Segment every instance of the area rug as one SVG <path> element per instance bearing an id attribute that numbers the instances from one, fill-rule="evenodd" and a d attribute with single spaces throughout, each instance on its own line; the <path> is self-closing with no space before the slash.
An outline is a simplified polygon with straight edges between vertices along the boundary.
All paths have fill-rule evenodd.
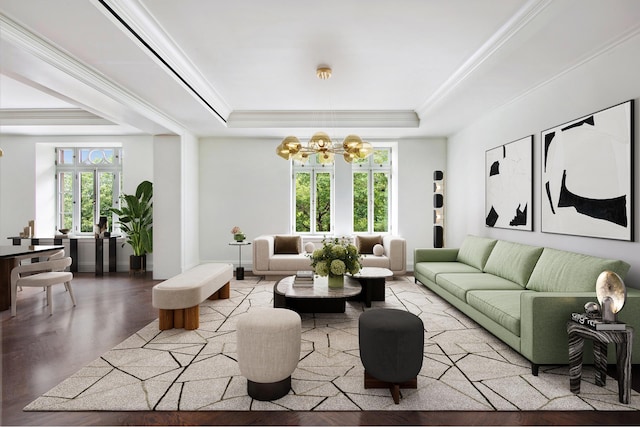
<path id="1" fill-rule="evenodd" d="M 231 299 L 204 302 L 200 308 L 200 329 L 192 331 L 178 329 L 159 331 L 156 320 L 25 407 L 24 411 L 169 411 L 260 410 L 332 411 L 375 410 L 462 410 L 485 411 L 541 410 L 639 410 L 640 396 L 633 391 L 629 405 L 618 403 L 617 382 L 609 377 L 604 388 L 595 385 L 593 368 L 584 366 L 580 395 L 570 393 L 568 366 L 541 366 L 539 376 L 532 376 L 529 362 L 439 297 L 407 276 L 387 282 L 385 300 L 365 309 L 362 302 L 348 301 L 345 314 L 302 314 L 302 347 L 299 364 L 292 376 L 292 390 L 285 397 L 269 402 L 256 401 L 248 396 L 246 379 L 241 376 L 236 359 L 236 322 L 239 316 L 256 307 L 272 307 L 274 282 L 250 277 L 243 281 L 232 281 Z M 386 389 L 364 389 L 363 371 L 358 348 L 358 317 L 363 311 L 379 308 L 398 308 L 414 313 L 423 320 L 425 328 L 424 358 L 417 389 L 403 389 L 401 402 L 396 405 Z"/>

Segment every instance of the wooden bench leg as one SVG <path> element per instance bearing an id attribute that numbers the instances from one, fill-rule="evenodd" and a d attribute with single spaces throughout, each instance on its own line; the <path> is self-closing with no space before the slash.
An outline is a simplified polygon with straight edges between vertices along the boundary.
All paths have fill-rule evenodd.
<path id="1" fill-rule="evenodd" d="M 184 309 L 184 329 L 189 330 L 193 330 L 198 329 L 199 325 L 199 305 Z"/>
<path id="2" fill-rule="evenodd" d="M 199 325 L 199 305 L 184 309 L 159 309 L 159 330 L 165 330 L 175 328 L 183 328 L 187 330 L 191 330 L 198 329 Z"/>
<path id="3" fill-rule="evenodd" d="M 209 300 L 226 299 L 230 298 L 230 282 L 227 282 L 224 286 L 214 293 L 209 297 L 208 298 Z"/>
<path id="4" fill-rule="evenodd" d="M 162 330 L 172 329 L 174 326 L 174 310 L 168 309 L 159 309 L 159 329 Z"/>

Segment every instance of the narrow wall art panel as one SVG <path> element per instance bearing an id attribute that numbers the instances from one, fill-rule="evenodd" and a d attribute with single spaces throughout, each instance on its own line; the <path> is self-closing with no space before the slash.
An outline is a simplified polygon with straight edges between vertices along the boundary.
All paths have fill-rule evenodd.
<path id="1" fill-rule="evenodd" d="M 533 231 L 532 215 L 533 211 L 532 203 L 533 183 L 532 177 L 533 163 L 533 135 L 523 138 L 486 151 L 485 158 L 486 162 L 485 181 L 486 185 L 485 194 L 485 225 L 491 227 Z"/>
<path id="2" fill-rule="evenodd" d="M 634 105 L 632 100 L 544 131 L 541 135 L 542 155 L 542 199 L 541 232 L 567 234 L 630 241 L 633 240 L 633 111 Z"/>

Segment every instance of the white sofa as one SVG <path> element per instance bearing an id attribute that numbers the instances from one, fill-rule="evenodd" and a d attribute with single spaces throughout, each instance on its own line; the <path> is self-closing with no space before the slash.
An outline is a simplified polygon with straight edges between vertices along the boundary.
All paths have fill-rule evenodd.
<path id="1" fill-rule="evenodd" d="M 266 276 L 271 275 L 294 275 L 296 271 L 311 270 L 310 253 L 304 248 L 311 249 L 309 243 L 313 243 L 314 249 L 323 246 L 320 241 L 303 243 L 301 236 L 271 235 L 263 235 L 254 239 L 252 247 L 253 251 L 253 265 L 252 270 L 254 275 Z M 381 235 L 380 238 L 384 253 L 380 256 L 372 254 L 362 254 L 362 266 L 367 267 L 380 267 L 390 269 L 394 275 L 402 275 L 406 273 L 406 241 L 403 237 L 388 235 Z M 294 250 L 288 251 L 296 253 L 276 253 L 276 237 L 282 240 L 282 237 L 290 239 L 298 238 Z M 352 239 L 358 247 L 359 235 Z M 293 243 L 289 241 L 289 250 Z"/>

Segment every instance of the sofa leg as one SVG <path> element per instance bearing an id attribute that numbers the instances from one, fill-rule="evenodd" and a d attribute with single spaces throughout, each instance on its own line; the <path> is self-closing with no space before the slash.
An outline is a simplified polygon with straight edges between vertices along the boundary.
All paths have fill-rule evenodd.
<path id="1" fill-rule="evenodd" d="M 533 376 L 538 376 L 539 372 L 539 366 L 538 364 L 532 363 L 531 366 L 531 371 Z"/>

